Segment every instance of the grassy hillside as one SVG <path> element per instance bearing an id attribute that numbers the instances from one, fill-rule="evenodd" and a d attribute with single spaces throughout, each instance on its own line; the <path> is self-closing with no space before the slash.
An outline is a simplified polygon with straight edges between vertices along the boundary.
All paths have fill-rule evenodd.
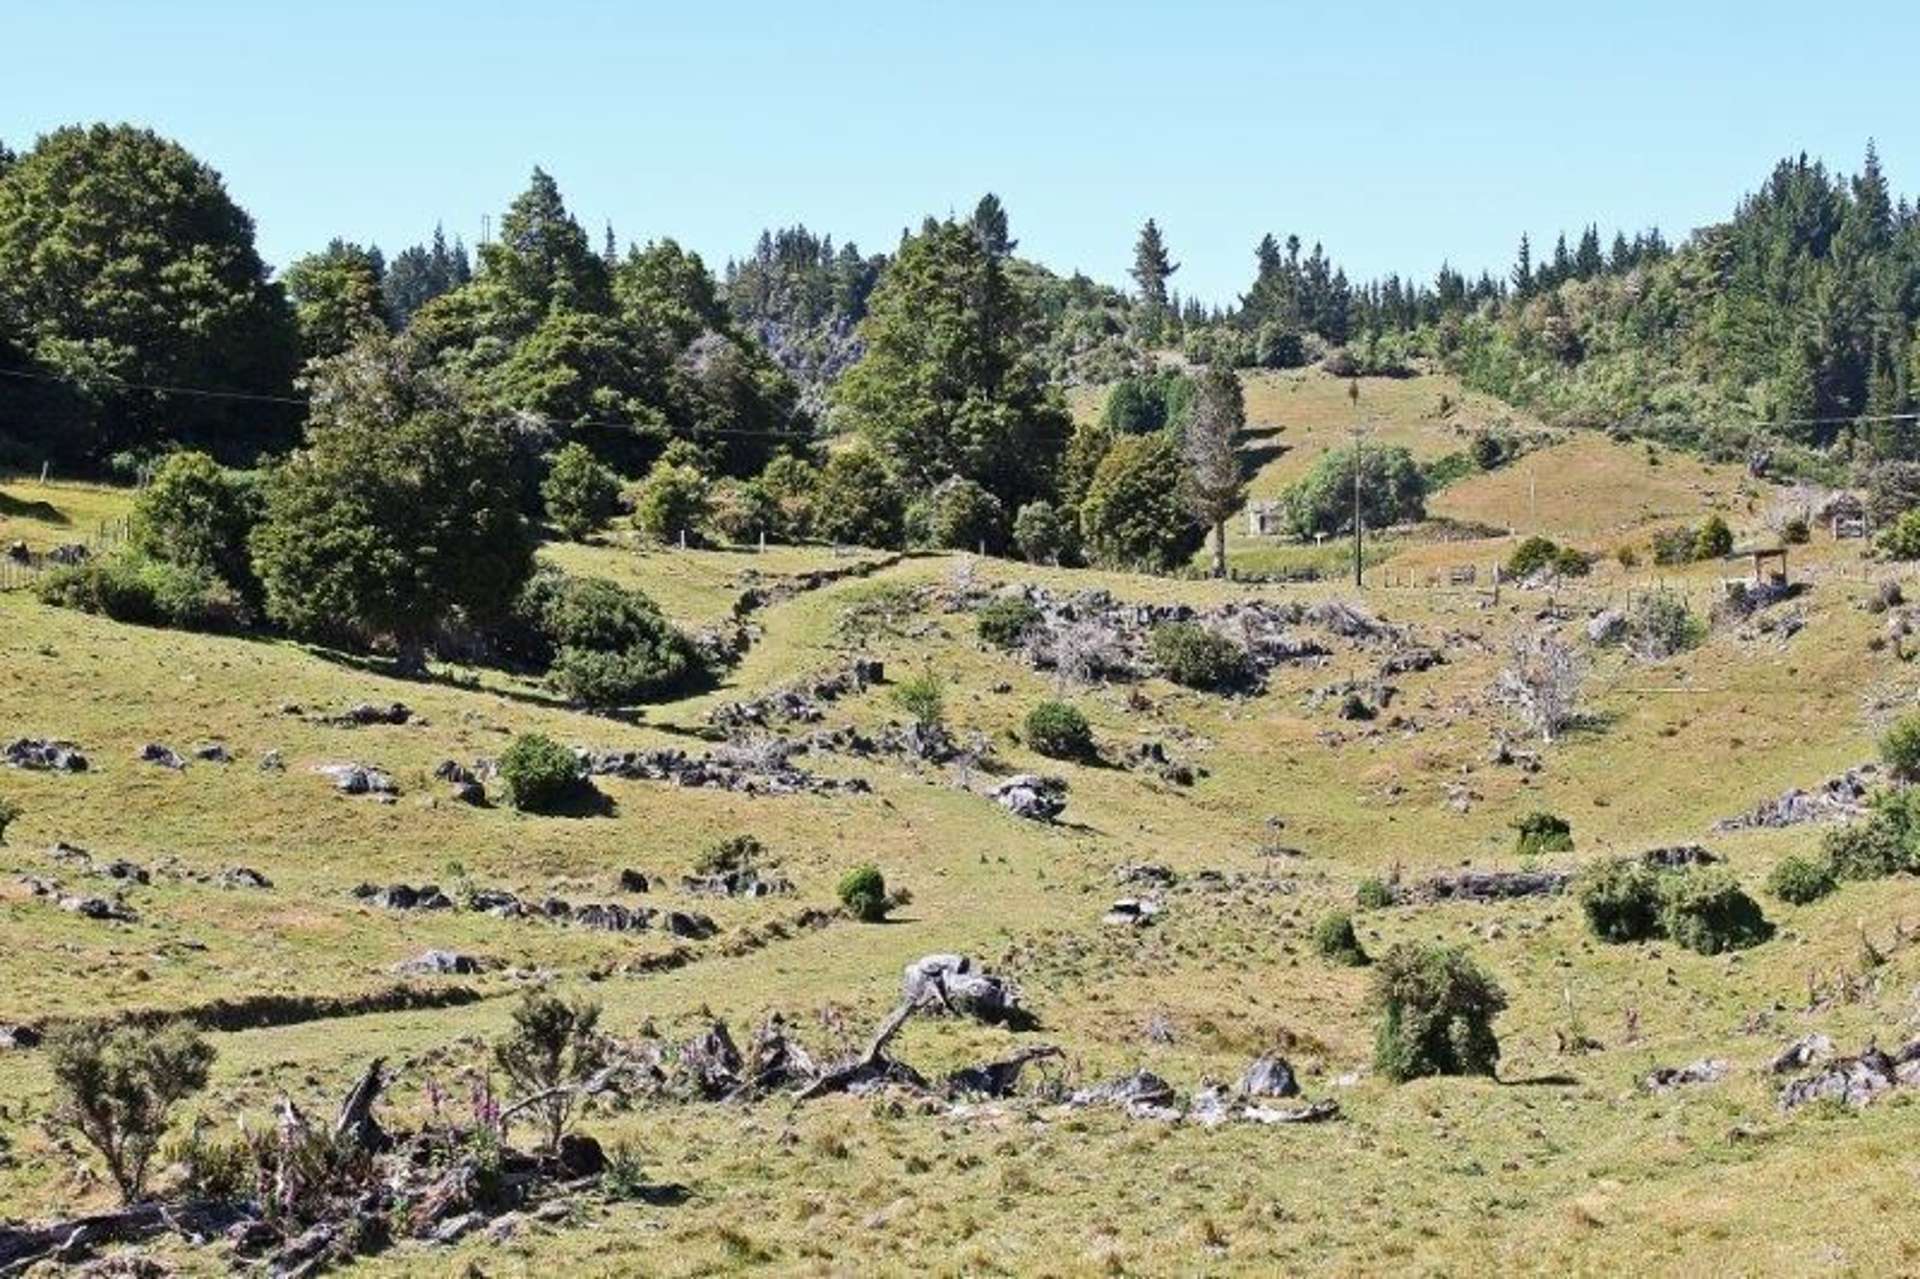
<path id="1" fill-rule="evenodd" d="M 584 1200 L 569 1219 L 447 1249 L 408 1243 L 362 1265 L 369 1272 L 718 1273 L 761 1263 L 780 1273 L 1729 1273 L 1911 1270 L 1920 1251 L 1906 1094 L 1857 1113 L 1778 1112 L 1764 1064 L 1789 1038 L 1820 1029 L 1844 1049 L 1905 1040 L 1920 957 L 1896 932 L 1914 911 L 1912 880 L 1890 878 L 1790 908 L 1760 890 L 1775 861 L 1818 844 L 1818 826 L 1709 836 L 1711 822 L 1872 757 L 1874 732 L 1916 682 L 1880 635 L 1854 546 L 1819 542 L 1795 562 L 1805 627 L 1788 639 L 1717 629 L 1700 650 L 1654 666 L 1600 653 L 1586 691 L 1589 726 L 1544 749 L 1538 774 L 1489 760 L 1496 734 L 1518 730 L 1487 694 L 1508 643 L 1549 603 L 1541 593 L 1369 588 L 1356 602 L 1446 653 L 1444 665 L 1396 677 L 1392 717 L 1354 724 L 1316 690 L 1374 676 L 1380 652 L 1306 625 L 1333 655 L 1279 668 L 1259 696 L 1225 698 L 1149 681 L 1072 691 L 1111 762 L 1148 740 L 1207 770 L 1192 788 L 1113 764 L 1044 761 L 1018 740 L 1022 717 L 1055 680 L 977 642 L 965 598 L 1010 581 L 1147 602 L 1356 598 L 1338 585 L 1250 589 L 929 556 L 796 594 L 755 614 L 756 642 L 722 691 L 656 707 L 636 724 L 577 714 L 503 675 L 403 683 L 296 644 L 132 628 L 0 594 L 0 734 L 76 740 L 95 764 L 78 776 L 0 770 L 0 790 L 25 807 L 0 857 L 0 1022 L 105 1016 L 285 995 L 287 1024 L 215 1032 L 219 1058 L 203 1113 L 264 1124 L 281 1093 L 322 1114 L 374 1054 L 395 1062 L 397 1112 L 422 1114 L 428 1088 L 482 1069 L 515 992 L 539 975 L 592 992 L 619 1037 L 689 1039 L 718 1015 L 739 1037 L 774 1010 L 819 1054 L 856 1043 L 896 999 L 902 966 L 929 951 L 964 951 L 1017 981 L 1041 1024 L 1020 1034 L 943 1019 L 911 1022 L 895 1051 L 929 1073 L 1040 1041 L 1061 1046 L 1072 1085 L 1148 1067 L 1186 1092 L 1280 1049 L 1344 1118 L 1303 1128 L 1176 1125 L 1025 1099 L 935 1111 L 896 1097 L 593 1108 L 582 1125 L 604 1141 L 637 1140 L 652 1177 L 688 1188 L 677 1205 Z M 1516 866 L 1512 822 L 1538 808 L 1570 818 L 1577 848 L 1554 865 L 1703 839 L 1759 898 L 1780 932 L 1758 949 L 1710 958 L 1665 943 L 1597 944 L 1570 897 L 1365 910 L 1355 917 L 1367 950 L 1420 938 L 1465 943 L 1508 991 L 1500 1080 L 1389 1084 L 1372 1074 L 1367 970 L 1329 966 L 1307 935 L 1368 876 Z M 757 797 L 643 781 L 602 781 L 607 813 L 545 818 L 452 803 L 429 775 L 437 761 L 496 755 L 512 733 L 538 728 L 571 745 L 702 749 L 708 709 L 842 663 L 854 652 L 946 675 L 949 721 L 992 740 L 1003 772 L 1041 769 L 1071 782 L 1060 824 L 1021 822 L 980 794 L 995 778 L 886 757 L 803 754 L 803 768 L 870 781 L 871 795 Z M 1737 475 L 1581 437 L 1445 491 L 1437 511 L 1602 544 L 1713 504 L 1752 529 Z M 611 545 L 546 548 L 555 562 L 641 585 L 690 625 L 722 619 L 752 580 L 848 565 L 825 550 L 648 552 Z M 389 912 L 350 895 L 361 881 L 476 885 L 708 912 L 722 931 L 704 942 L 444 912 Z M 40 1053 L 0 1052 L 0 1214 L 41 1216 L 105 1204 L 106 1190 L 41 1125 L 51 1092 Z M 1345 384 L 1312 375 L 1255 384 L 1249 420 L 1279 428 L 1256 485 L 1270 492 L 1345 429 Z M 82 920 L 31 894 L 25 874 L 105 891 L 47 853 L 60 840 L 149 868 L 153 883 L 126 889 L 135 923 Z M 674 886 L 705 846 L 737 832 L 761 838 L 797 892 L 748 902 L 689 897 Z M 1429 457 L 1450 451 L 1483 406 L 1431 413 L 1447 383 L 1365 383 L 1379 433 Z M 839 873 L 869 860 L 913 896 L 884 926 L 828 917 Z M 1152 928 L 1103 925 L 1119 868 L 1148 860 L 1182 876 Z M 314 766 L 348 759 L 387 768 L 403 788 L 393 805 L 336 794 Z M 1613 564 L 1552 596 L 1575 616 L 1654 584 Z M 1733 1063 L 1730 1079 L 1655 1097 L 1637 1085 L 1650 1069 L 1710 1056 Z M 392 967 L 432 946 L 492 960 L 477 977 L 401 978 Z M 1863 932 L 1888 954 L 1856 998 L 1808 1002 L 1809 983 L 1856 970 Z M 826 722 L 875 729 L 899 715 L 884 686 L 832 704 Z M 11 484 L 6 538 L 57 538 L 33 485 Z M 416 723 L 343 728 L 314 721 L 353 703 L 396 700 L 415 709 Z M 170 771 L 134 759 L 148 741 L 186 750 L 217 739 L 236 759 Z M 76 523 L 116 512 L 119 494 L 60 488 L 46 498 Z M 1728 569 L 1713 563 L 1660 574 L 1704 608 Z M 387 1011 L 395 988 L 471 991 L 450 1005 Z M 191 1274 L 225 1269 L 219 1252 L 168 1245 L 161 1254 Z M 234 865 L 259 870 L 271 889 L 222 888 L 213 878 Z M 626 867 L 666 880 L 643 897 L 618 890 Z M 1409 562 L 1470 552 L 1409 542 L 1392 550 Z M 1598 1047 L 1561 1052 L 1570 1029 Z"/>

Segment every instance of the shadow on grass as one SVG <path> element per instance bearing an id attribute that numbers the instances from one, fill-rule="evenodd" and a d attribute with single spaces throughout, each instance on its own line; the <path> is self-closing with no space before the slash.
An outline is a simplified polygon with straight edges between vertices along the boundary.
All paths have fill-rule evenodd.
<path id="1" fill-rule="evenodd" d="M 61 527 L 71 526 L 72 521 L 66 514 L 50 503 L 43 500 L 33 501 L 15 497 L 0 491 L 0 517 L 25 518 Z"/>
<path id="2" fill-rule="evenodd" d="M 1573 1075 L 1562 1073 L 1552 1073 L 1513 1079 L 1496 1078 L 1496 1082 L 1503 1087 L 1578 1087 L 1582 1081 Z"/>
<path id="3" fill-rule="evenodd" d="M 1623 712 L 1612 709 L 1580 713 L 1571 723 L 1561 730 L 1560 740 L 1603 737 L 1624 719 Z"/>

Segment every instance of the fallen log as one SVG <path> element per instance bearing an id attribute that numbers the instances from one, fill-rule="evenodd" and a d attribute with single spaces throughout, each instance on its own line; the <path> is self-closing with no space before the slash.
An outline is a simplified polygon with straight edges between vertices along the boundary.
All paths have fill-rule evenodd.
<path id="1" fill-rule="evenodd" d="M 150 1201 L 120 1210 L 34 1225 L 11 1226 L 0 1224 L 0 1275 L 10 1279 L 45 1259 L 68 1264 L 82 1259 L 99 1246 L 110 1243 L 138 1243 L 169 1233 L 203 1236 L 219 1232 L 244 1216 L 234 1205 L 212 1202 L 172 1205 Z"/>

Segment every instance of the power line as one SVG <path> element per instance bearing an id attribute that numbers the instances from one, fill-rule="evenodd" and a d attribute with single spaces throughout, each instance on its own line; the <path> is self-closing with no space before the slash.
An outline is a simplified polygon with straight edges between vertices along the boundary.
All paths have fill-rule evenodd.
<path id="1" fill-rule="evenodd" d="M 115 377 L 105 377 L 96 380 L 115 389 L 144 391 L 164 395 L 179 395 L 205 399 L 228 400 L 306 407 L 312 404 L 311 398 L 273 395 L 130 381 Z M 816 438 L 808 432 L 716 427 L 702 427 L 693 434 L 810 441 Z M 0 368 L 0 376 L 83 387 L 91 384 L 90 380 L 27 370 Z M 623 430 L 650 436 L 657 434 L 657 430 L 636 423 L 589 419 L 581 419 L 560 425 L 600 429 Z"/>

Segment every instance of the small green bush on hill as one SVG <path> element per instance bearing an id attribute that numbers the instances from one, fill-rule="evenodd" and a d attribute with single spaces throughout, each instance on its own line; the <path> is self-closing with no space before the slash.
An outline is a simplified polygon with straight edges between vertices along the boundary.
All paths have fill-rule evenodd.
<path id="1" fill-rule="evenodd" d="M 1536 811 L 1521 818 L 1513 825 L 1517 833 L 1515 849 L 1516 855 L 1524 858 L 1547 854 L 1572 851 L 1574 846 L 1570 825 L 1563 817 L 1544 811 Z"/>
<path id="2" fill-rule="evenodd" d="M 1766 940 L 1774 931 L 1755 902 L 1739 885 L 1730 872 L 1718 868 L 1663 875 L 1661 914 L 1662 930 L 1673 942 L 1707 955 L 1750 947 Z"/>
<path id="3" fill-rule="evenodd" d="M 1055 759 L 1082 759 L 1093 755 L 1094 743 L 1091 728 L 1085 716 L 1075 706 L 1059 701 L 1044 701 L 1031 708 L 1025 719 L 1026 742 L 1038 753 Z"/>
<path id="4" fill-rule="evenodd" d="M 1312 936 L 1315 951 L 1322 957 L 1334 963 L 1347 966 L 1365 966 L 1372 961 L 1357 937 L 1350 915 L 1343 911 L 1336 911 L 1323 916 L 1315 925 Z"/>
<path id="5" fill-rule="evenodd" d="M 1833 893 L 1837 884 L 1831 860 L 1792 855 L 1778 862 L 1768 876 L 1767 889 L 1772 895 L 1792 905 L 1805 905 Z"/>
<path id="6" fill-rule="evenodd" d="M 1634 858 L 1619 858 L 1604 862 L 1583 872 L 1579 877 L 1578 898 L 1590 928 L 1596 937 L 1609 942 L 1621 943 L 1641 940 L 1657 935 L 1660 924 L 1661 898 L 1656 874 L 1644 862 Z"/>
<path id="7" fill-rule="evenodd" d="M 1012 649 L 1021 644 L 1029 632 L 1043 621 L 1040 611 L 1025 595 L 1010 595 L 995 598 L 982 607 L 976 619 L 977 632 L 983 641 L 1000 649 Z"/>
<path id="8" fill-rule="evenodd" d="M 1244 685 L 1252 677 L 1252 668 L 1245 649 L 1231 640 L 1192 622 L 1168 622 L 1155 627 L 1150 636 L 1149 647 L 1155 663 L 1166 678 L 1187 687 L 1209 691 L 1225 691 Z"/>
<path id="9" fill-rule="evenodd" d="M 1374 1056 L 1375 1069 L 1394 1083 L 1435 1075 L 1493 1075 L 1501 1052 L 1492 1022 L 1508 1005 L 1503 991 L 1462 949 L 1440 945 L 1401 943 L 1392 947 L 1376 965 L 1370 1004 L 1378 1017 Z"/>
<path id="10" fill-rule="evenodd" d="M 888 908 L 886 884 L 882 872 L 873 864 L 865 864 L 848 871 L 838 884 L 838 898 L 851 917 L 864 922 L 880 922 L 885 918 Z"/>
<path id="11" fill-rule="evenodd" d="M 564 805 L 584 785 L 580 764 L 574 753 L 540 733 L 525 733 L 515 738 L 499 758 L 498 768 L 510 805 L 518 810 L 537 813 L 550 812 Z"/>

